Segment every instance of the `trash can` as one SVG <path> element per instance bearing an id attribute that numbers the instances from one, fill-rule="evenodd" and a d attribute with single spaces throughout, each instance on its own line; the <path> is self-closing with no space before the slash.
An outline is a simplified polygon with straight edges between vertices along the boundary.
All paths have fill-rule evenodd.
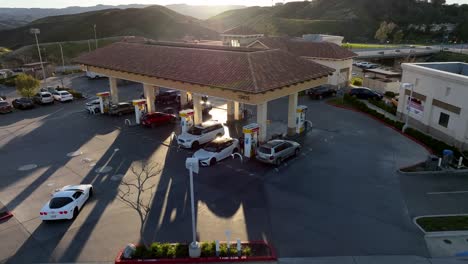
<path id="1" fill-rule="evenodd" d="M 438 168 L 438 163 L 439 157 L 435 155 L 428 155 L 428 159 L 427 157 L 425 166 L 427 170 L 432 171 L 436 171 Z"/>
<path id="2" fill-rule="evenodd" d="M 442 165 L 442 167 L 448 168 L 449 166 L 452 162 L 454 154 L 452 150 L 451 150 L 445 149 L 447 150 L 443 150 Z"/>

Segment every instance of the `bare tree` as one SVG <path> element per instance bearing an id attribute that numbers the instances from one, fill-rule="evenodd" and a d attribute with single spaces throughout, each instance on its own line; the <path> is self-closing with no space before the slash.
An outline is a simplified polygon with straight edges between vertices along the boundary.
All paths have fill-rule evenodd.
<path id="1" fill-rule="evenodd" d="M 156 184 L 151 183 L 151 179 L 157 176 L 161 171 L 159 164 L 151 164 L 144 162 L 139 167 L 133 166 L 131 168 L 132 173 L 137 177 L 135 179 L 123 180 L 122 181 L 119 187 L 118 198 L 137 212 L 140 220 L 140 236 L 143 243 L 147 246 L 149 246 L 144 237 L 144 228 L 150 211 L 151 205 L 154 195 L 153 189 Z M 143 194 L 149 190 L 149 195 L 143 195 Z"/>

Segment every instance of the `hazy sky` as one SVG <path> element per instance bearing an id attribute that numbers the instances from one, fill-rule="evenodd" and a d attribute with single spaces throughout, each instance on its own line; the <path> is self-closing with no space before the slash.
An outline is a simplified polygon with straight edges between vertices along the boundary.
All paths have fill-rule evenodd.
<path id="1" fill-rule="evenodd" d="M 135 3 L 144 4 L 158 4 L 162 5 L 184 3 L 195 5 L 215 5 L 226 4 L 249 5 L 271 5 L 272 0 L 83 0 L 78 1 L 74 0 L 0 0 L 0 7 L 29 7 L 52 8 L 61 8 L 71 6 L 93 6 L 99 4 L 117 5 L 120 4 L 131 4 Z M 468 4 L 468 0 L 446 0 L 449 4 L 453 3 Z M 273 0 L 275 2 L 279 2 L 279 0 Z"/>

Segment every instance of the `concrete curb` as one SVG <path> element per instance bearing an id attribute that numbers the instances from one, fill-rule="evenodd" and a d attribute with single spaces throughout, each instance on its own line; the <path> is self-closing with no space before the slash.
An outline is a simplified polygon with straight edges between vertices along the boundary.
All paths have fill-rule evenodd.
<path id="1" fill-rule="evenodd" d="M 432 171 L 423 171 L 407 172 L 403 171 L 400 169 L 399 168 L 398 172 L 404 175 L 439 175 L 448 173 L 455 174 L 466 174 L 468 173 L 468 169 L 464 169 L 451 171 L 450 170 Z M 415 164 L 412 166 L 416 165 L 418 164 Z M 411 167 L 410 165 L 409 167 Z M 403 167 L 402 169 L 404 169 Z"/>
<path id="2" fill-rule="evenodd" d="M 440 215 L 426 215 L 414 217 L 412 221 L 423 233 L 424 235 L 428 236 L 432 236 L 461 235 L 468 235 L 468 230 L 460 231 L 425 231 L 417 222 L 418 219 L 428 217 L 439 217 L 458 216 L 468 216 L 468 214 L 444 214 Z"/>

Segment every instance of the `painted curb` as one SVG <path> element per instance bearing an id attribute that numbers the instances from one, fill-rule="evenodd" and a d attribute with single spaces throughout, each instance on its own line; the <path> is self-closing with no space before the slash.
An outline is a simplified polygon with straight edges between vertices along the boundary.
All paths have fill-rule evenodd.
<path id="1" fill-rule="evenodd" d="M 269 261 L 273 262 L 278 260 L 276 253 L 272 246 L 267 243 L 263 241 L 251 241 L 247 242 L 241 242 L 242 245 L 257 244 L 262 244 L 266 246 L 270 250 L 271 256 L 253 257 L 225 257 L 187 258 L 161 259 L 121 259 L 122 253 L 123 255 L 123 250 L 119 251 L 119 252 L 115 260 L 115 264 L 134 264 L 145 263 L 150 264 L 154 263 L 163 264 L 186 263 L 221 263 L 244 262 L 250 262 Z"/>
<path id="2" fill-rule="evenodd" d="M 428 217 L 440 217 L 459 216 L 468 216 L 468 214 L 443 214 L 441 215 L 428 215 L 418 216 L 413 218 L 413 223 L 427 236 L 434 236 L 453 235 L 468 235 L 468 230 L 458 231 L 425 231 L 417 222 L 418 219 Z"/>
<path id="3" fill-rule="evenodd" d="M 12 217 L 13 215 L 11 212 L 7 212 L 7 214 L 1 217 L 0 216 L 0 221 L 3 221 Z"/>
<path id="4" fill-rule="evenodd" d="M 366 113 L 357 109 L 349 107 L 338 105 L 328 102 L 326 102 L 326 104 L 339 108 L 340 108 L 363 114 L 375 120 L 392 129 L 402 135 L 415 142 L 427 150 L 430 154 L 434 154 L 433 150 L 426 145 L 422 142 L 415 138 L 402 132 L 394 127 L 388 124 L 376 117 L 368 113 Z"/>

